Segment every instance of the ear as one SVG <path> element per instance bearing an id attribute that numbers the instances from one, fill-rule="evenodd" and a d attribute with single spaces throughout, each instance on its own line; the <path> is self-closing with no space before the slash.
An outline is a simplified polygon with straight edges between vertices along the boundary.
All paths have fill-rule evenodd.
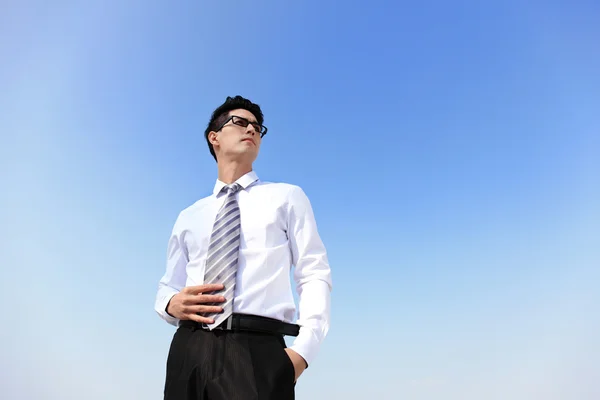
<path id="1" fill-rule="evenodd" d="M 212 131 L 210 133 L 209 131 L 208 138 L 209 142 L 214 146 L 219 144 L 218 136 L 216 132 Z"/>

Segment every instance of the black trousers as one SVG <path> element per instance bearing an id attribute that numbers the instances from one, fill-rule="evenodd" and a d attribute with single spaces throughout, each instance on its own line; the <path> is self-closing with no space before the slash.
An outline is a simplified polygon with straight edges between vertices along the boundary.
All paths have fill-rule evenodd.
<path id="1" fill-rule="evenodd" d="M 248 332 L 235 332 L 218 330 L 210 331 L 184 326 L 180 326 L 174 335 L 168 355 L 164 393 L 164 400 L 294 400 L 295 376 L 293 364 L 285 351 L 285 342 L 282 335 Z"/>

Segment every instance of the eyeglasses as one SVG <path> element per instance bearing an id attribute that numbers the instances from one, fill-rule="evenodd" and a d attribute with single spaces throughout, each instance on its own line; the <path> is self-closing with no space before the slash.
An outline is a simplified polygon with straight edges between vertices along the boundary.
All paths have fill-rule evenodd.
<path id="1" fill-rule="evenodd" d="M 231 116 L 215 131 L 219 132 L 230 120 L 234 124 L 246 128 L 250 123 L 258 134 L 259 132 L 262 138 L 268 132 L 268 128 L 255 122 L 251 122 L 247 119 L 242 117 L 236 116 Z"/>

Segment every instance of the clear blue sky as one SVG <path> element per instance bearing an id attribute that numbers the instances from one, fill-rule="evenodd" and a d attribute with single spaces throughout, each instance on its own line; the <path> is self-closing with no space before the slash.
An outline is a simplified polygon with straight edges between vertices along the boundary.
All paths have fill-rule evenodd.
<path id="1" fill-rule="evenodd" d="M 161 399 L 166 355 L 174 329 L 155 316 L 153 305 L 157 283 L 164 270 L 168 237 L 178 212 L 211 191 L 217 170 L 201 135 L 211 111 L 229 95 L 245 95 L 263 106 L 269 131 L 255 167 L 262 179 L 300 184 L 311 199 L 323 239 L 328 248 L 334 277 L 332 329 L 318 356 L 297 386 L 298 399 L 525 400 L 600 399 L 600 290 L 600 7 L 596 1 L 500 2 L 278 2 L 128 1 L 77 2 L 7 1 L 0 12 L 1 268 L 0 397 L 7 399 L 75 399 L 100 400 Z"/>

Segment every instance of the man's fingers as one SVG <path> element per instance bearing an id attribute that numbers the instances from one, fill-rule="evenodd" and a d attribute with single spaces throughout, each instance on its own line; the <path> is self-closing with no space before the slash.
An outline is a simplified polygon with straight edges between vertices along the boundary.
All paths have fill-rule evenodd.
<path id="1" fill-rule="evenodd" d="M 209 304 L 214 303 L 221 303 L 225 301 L 225 297 L 218 295 L 204 295 L 198 294 L 200 295 L 189 295 L 182 299 L 182 304 L 187 305 Z"/>
<path id="2" fill-rule="evenodd" d="M 188 314 L 187 316 L 189 319 L 199 323 L 205 323 L 210 324 L 214 323 L 214 320 L 211 318 L 204 317 L 196 314 Z"/>
<path id="3" fill-rule="evenodd" d="M 223 289 L 225 287 L 221 284 L 207 284 L 205 285 L 189 286 L 185 288 L 184 289 L 185 292 L 191 294 L 196 294 L 208 292 L 218 291 Z"/>
<path id="4" fill-rule="evenodd" d="M 217 306 L 197 305 L 199 306 L 190 307 L 190 312 L 199 313 L 218 313 L 222 311 L 222 307 L 218 306 Z"/>
<path id="5" fill-rule="evenodd" d="M 198 295 L 196 296 L 195 297 L 195 303 L 197 304 L 216 303 L 220 303 L 225 301 L 224 297 L 220 295 Z"/>

